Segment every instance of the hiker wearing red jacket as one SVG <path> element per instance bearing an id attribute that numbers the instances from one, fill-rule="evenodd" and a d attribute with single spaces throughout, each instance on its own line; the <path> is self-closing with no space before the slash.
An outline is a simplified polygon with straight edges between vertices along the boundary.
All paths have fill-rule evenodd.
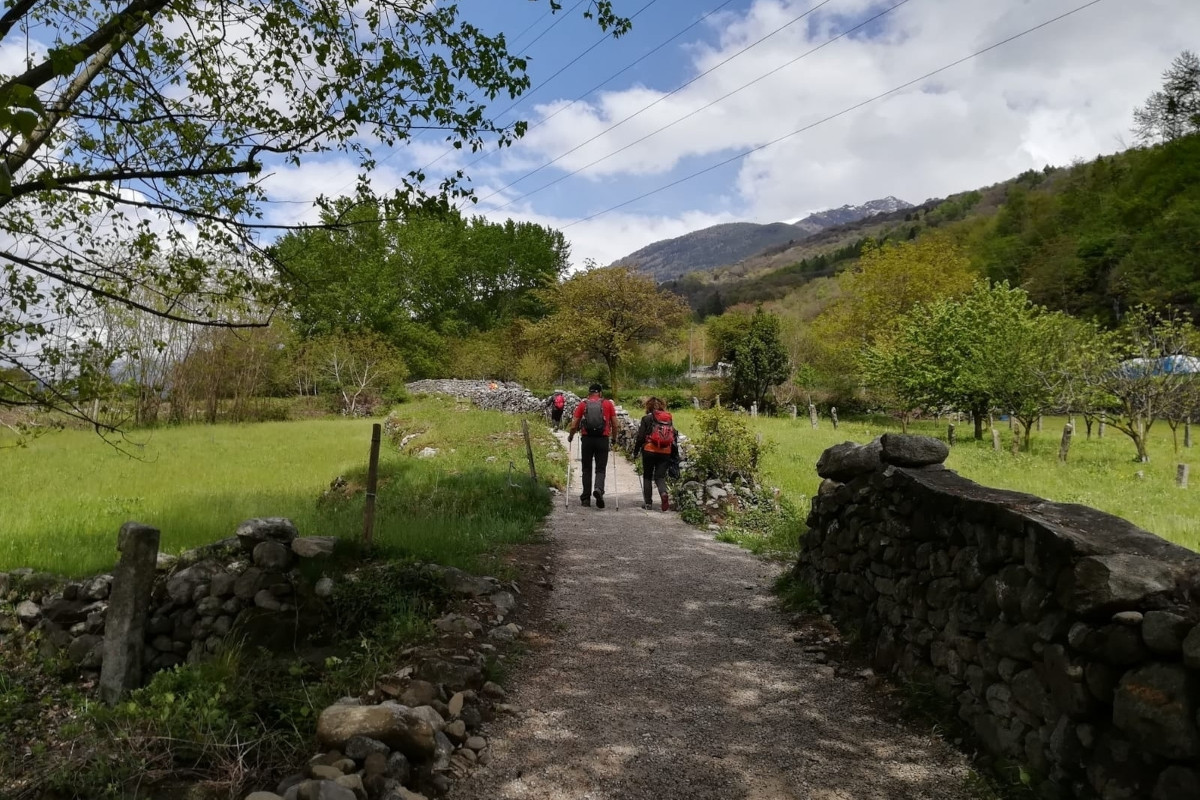
<path id="1" fill-rule="evenodd" d="M 611 400 L 603 398 L 601 394 L 602 386 L 593 383 L 589 388 L 589 396 L 575 406 L 572 420 L 568 428 L 568 442 L 572 441 L 577 432 L 581 435 L 582 485 L 581 505 L 589 506 L 594 496 L 597 508 L 604 508 L 605 479 L 610 447 L 609 439 L 616 416 L 615 407 Z M 593 464 L 595 477 L 595 490 L 593 493 Z"/>
<path id="2" fill-rule="evenodd" d="M 565 394 L 559 390 L 555 390 L 547 400 L 546 405 L 549 411 L 554 429 L 557 430 L 561 429 L 565 406 Z"/>

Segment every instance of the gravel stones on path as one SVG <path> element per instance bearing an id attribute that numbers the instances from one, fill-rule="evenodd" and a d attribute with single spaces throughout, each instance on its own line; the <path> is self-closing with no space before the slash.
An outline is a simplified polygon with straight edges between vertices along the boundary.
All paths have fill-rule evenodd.
<path id="1" fill-rule="evenodd" d="M 546 644 L 529 655 L 511 681 L 507 701 L 517 712 L 490 727 L 491 760 L 453 788 L 451 800 L 701 800 L 721 798 L 853 800 L 956 800 L 971 797 L 963 788 L 967 768 L 964 757 L 934 737 L 907 729 L 881 717 L 863 682 L 842 676 L 794 643 L 791 629 L 773 604 L 768 588 L 776 570 L 772 565 L 686 525 L 676 516 L 640 510 L 637 487 L 628 479 L 621 484 L 621 510 L 556 505 L 547 526 L 555 545 L 556 576 L 540 638 Z M 631 466 L 621 464 L 624 476 L 634 475 Z"/>

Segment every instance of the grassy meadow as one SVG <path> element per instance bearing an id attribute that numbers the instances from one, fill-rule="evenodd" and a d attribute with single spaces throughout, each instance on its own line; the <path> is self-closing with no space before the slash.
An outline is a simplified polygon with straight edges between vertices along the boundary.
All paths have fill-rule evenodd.
<path id="1" fill-rule="evenodd" d="M 302 535 L 332 535 L 353 539 L 361 535 L 364 484 L 372 420 L 323 419 L 294 422 L 175 427 L 132 432 L 118 450 L 90 432 L 68 430 L 45 435 L 24 448 L 0 449 L 0 570 L 27 567 L 69 575 L 83 575 L 109 569 L 116 559 L 116 533 L 123 521 L 136 520 L 161 529 L 163 551 L 172 553 L 230 536 L 240 521 L 254 516 L 285 516 L 294 520 Z M 403 429 L 418 434 L 400 453 L 385 439 L 381 448 L 375 543 L 384 550 L 468 568 L 480 566 L 497 545 L 528 539 L 548 509 L 548 492 L 530 487 L 519 417 L 480 411 L 448 399 L 428 398 L 397 408 Z M 561 483 L 562 461 L 547 460 L 551 438 L 544 425 L 531 425 L 539 474 Z M 347 478 L 347 489 L 320 498 L 338 475 Z M 426 446 L 440 450 L 435 457 L 420 460 L 415 454 Z M 514 488 L 508 485 L 508 461 L 515 462 Z"/>
<path id="2" fill-rule="evenodd" d="M 1124 518 L 1160 536 L 1194 550 L 1200 550 L 1200 475 L 1195 475 L 1190 489 L 1175 487 L 1176 464 L 1200 462 L 1200 448 L 1182 448 L 1175 454 L 1170 431 L 1165 422 L 1157 422 L 1150 432 L 1150 464 L 1134 463 L 1135 448 L 1127 437 L 1109 426 L 1103 439 L 1087 439 L 1082 419 L 1078 419 L 1068 464 L 1058 464 L 1057 453 L 1065 418 L 1044 418 L 1042 433 L 1033 432 L 1030 453 L 1010 454 L 1011 436 L 1007 422 L 996 421 L 1002 437 L 1002 452 L 993 451 L 990 432 L 985 431 L 985 442 L 975 442 L 969 421 L 956 425 L 957 442 L 946 465 L 965 477 L 985 485 L 1025 492 L 1056 501 L 1084 504 Z M 814 467 L 823 449 L 844 441 L 865 442 L 882 433 L 901 430 L 898 421 L 887 419 L 843 420 L 836 432 L 826 417 L 815 432 L 804 415 L 797 419 L 763 417 L 745 422 L 773 446 L 762 464 L 766 483 L 779 487 L 786 496 L 805 507 L 820 483 Z M 910 425 L 910 432 L 946 438 L 946 424 L 929 421 Z M 686 433 L 694 416 L 689 409 L 676 412 L 677 425 Z M 1140 470 L 1145 478 L 1135 477 Z"/>

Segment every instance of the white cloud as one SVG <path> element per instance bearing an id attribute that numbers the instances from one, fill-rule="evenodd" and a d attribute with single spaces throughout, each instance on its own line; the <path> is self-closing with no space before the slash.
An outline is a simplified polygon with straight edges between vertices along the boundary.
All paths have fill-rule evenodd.
<path id="1" fill-rule="evenodd" d="M 915 202 L 1000 181 L 1027 169 L 1120 150 L 1127 140 L 1132 109 L 1159 85 L 1161 72 L 1182 48 L 1200 48 L 1200 4 L 1192 0 L 1109 0 L 940 74 L 930 80 L 745 157 L 727 185 L 685 183 L 655 196 L 655 214 L 638 213 L 639 203 L 567 228 L 577 264 L 587 257 L 606 263 L 654 241 L 720 222 L 743 219 L 765 222 L 794 218 L 808 211 L 894 195 Z M 805 126 L 1078 6 L 1084 0 L 912 0 L 872 25 L 870 37 L 857 34 L 832 44 L 658 134 L 653 133 L 810 50 L 863 17 L 888 7 L 877 0 L 834 0 L 807 19 L 788 28 L 674 95 L 650 72 L 631 88 L 600 93 L 564 109 L 570 97 L 550 99 L 532 109 L 533 129 L 517 146 L 469 167 L 483 197 L 561 154 L 558 163 L 483 203 L 478 213 L 561 225 Z M 816 0 L 757 0 L 748 10 L 712 16 L 704 42 L 695 39 L 681 50 L 688 76 L 697 76 L 816 4 Z M 429 163 L 446 150 L 439 136 L 427 135 L 406 150 L 402 168 Z M 521 195 L 628 145 L 627 149 L 563 182 L 558 191 L 525 198 Z M 475 154 L 453 153 L 430 168 L 432 178 L 475 161 Z M 313 179 L 289 177 L 294 191 L 329 190 L 326 166 Z M 656 100 L 662 101 L 608 133 L 604 130 Z"/>

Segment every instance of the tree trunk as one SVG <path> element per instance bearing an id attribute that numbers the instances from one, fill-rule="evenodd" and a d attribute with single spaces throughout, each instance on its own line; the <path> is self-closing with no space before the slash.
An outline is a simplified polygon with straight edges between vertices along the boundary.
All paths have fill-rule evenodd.
<path id="1" fill-rule="evenodd" d="M 983 422 L 987 409 L 982 406 L 977 406 L 972 409 L 972 414 L 974 425 L 974 437 L 976 441 L 983 441 Z"/>

